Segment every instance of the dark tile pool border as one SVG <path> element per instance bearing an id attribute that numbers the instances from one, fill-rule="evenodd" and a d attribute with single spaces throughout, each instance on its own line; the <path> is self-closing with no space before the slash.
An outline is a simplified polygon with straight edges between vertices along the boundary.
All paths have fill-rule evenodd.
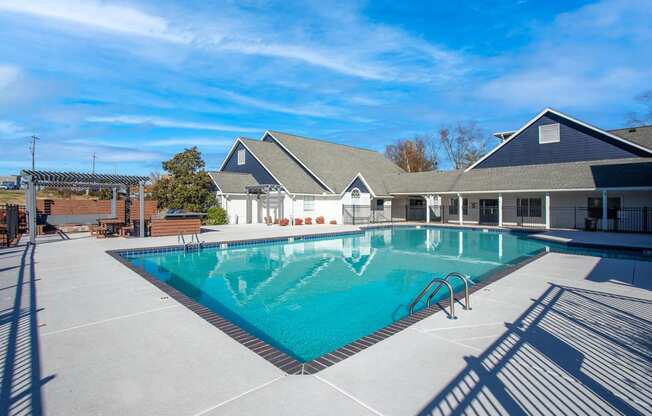
<path id="1" fill-rule="evenodd" d="M 387 338 L 438 312 L 445 310 L 449 305 L 449 299 L 441 301 L 341 347 L 307 362 L 302 362 L 244 330 L 234 323 L 164 282 L 151 275 L 143 269 L 133 265 L 124 255 L 182 251 L 183 245 L 168 246 L 147 248 L 110 250 L 105 252 L 136 273 L 206 321 L 236 341 L 289 375 L 305 375 L 314 374 L 339 362 Z M 245 240 L 235 240 L 212 243 L 207 243 L 202 247 L 217 247 L 222 249 L 276 242 L 298 241 L 361 234 L 368 228 L 389 228 L 393 226 L 381 226 L 379 227 L 367 227 L 361 231 L 339 232 L 290 236 Z M 479 282 L 469 288 L 470 295 L 546 254 L 545 249 L 540 252 L 515 264 L 502 267 Z M 415 227 L 406 225 L 398 225 L 397 227 Z"/>

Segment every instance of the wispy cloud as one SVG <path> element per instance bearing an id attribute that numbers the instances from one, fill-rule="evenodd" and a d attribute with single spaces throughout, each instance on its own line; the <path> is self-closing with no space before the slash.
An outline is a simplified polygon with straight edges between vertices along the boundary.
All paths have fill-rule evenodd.
<path id="1" fill-rule="evenodd" d="M 0 138 L 15 138 L 15 137 L 27 134 L 26 130 L 22 127 L 13 122 L 4 120 L 0 120 Z"/>
<path id="2" fill-rule="evenodd" d="M 225 52 L 265 57 L 299 62 L 349 76 L 378 81 L 425 82 L 451 77 L 460 72 L 462 55 L 412 36 L 401 30 L 367 21 L 355 12 L 332 13 L 331 6 L 323 7 L 310 23 L 318 29 L 308 36 L 296 36 L 302 32 L 281 29 L 276 20 L 253 14 L 243 9 L 234 9 L 222 19 L 206 19 L 199 15 L 184 15 L 192 24 L 177 22 L 170 18 L 149 13 L 135 7 L 124 5 L 113 5 L 95 0 L 59 0 L 55 2 L 44 0 L 10 0 L 0 3 L 0 10 L 68 22 L 85 27 L 131 35 L 217 52 Z M 72 24 L 68 29 L 76 30 Z"/>
<path id="3" fill-rule="evenodd" d="M 16 81 L 19 77 L 20 71 L 18 67 L 11 65 L 0 65 L 0 91 L 2 90 L 10 84 Z"/>
<path id="4" fill-rule="evenodd" d="M 214 123 L 209 123 L 185 121 L 160 117 L 137 115 L 119 115 L 117 116 L 93 116 L 86 118 L 86 122 L 95 123 L 120 124 L 129 125 L 146 125 L 165 128 L 177 128 L 182 129 L 205 130 L 232 132 L 259 132 L 263 129 Z"/>
<path id="5" fill-rule="evenodd" d="M 132 7 L 120 5 L 113 5 L 103 1 L 85 0 L 62 0 L 58 1 L 40 0 L 8 0 L 0 3 L 0 11 L 28 14 L 45 18 L 52 18 L 99 29 L 163 40 L 168 42 L 183 43 L 189 43 L 193 38 L 178 31 L 171 30 L 167 21 L 161 17 L 149 14 Z"/>

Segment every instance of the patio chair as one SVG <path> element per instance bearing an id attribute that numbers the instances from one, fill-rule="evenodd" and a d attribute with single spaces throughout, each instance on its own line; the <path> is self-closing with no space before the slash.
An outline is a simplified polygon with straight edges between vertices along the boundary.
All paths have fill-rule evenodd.
<path id="1" fill-rule="evenodd" d="M 127 237 L 133 235 L 134 233 L 135 228 L 133 224 L 129 225 L 126 225 L 119 228 L 119 235 L 122 237 Z"/>

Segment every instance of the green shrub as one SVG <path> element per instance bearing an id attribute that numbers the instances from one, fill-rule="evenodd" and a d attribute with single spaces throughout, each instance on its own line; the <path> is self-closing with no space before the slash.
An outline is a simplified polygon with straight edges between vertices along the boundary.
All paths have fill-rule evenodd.
<path id="1" fill-rule="evenodd" d="M 227 213 L 223 208 L 215 206 L 208 209 L 207 212 L 207 219 L 206 221 L 207 225 L 218 225 L 227 224 Z"/>

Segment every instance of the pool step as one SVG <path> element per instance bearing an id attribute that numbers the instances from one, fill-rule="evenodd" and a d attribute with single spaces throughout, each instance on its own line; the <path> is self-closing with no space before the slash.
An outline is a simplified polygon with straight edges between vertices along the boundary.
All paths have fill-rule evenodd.
<path id="1" fill-rule="evenodd" d="M 464 293 L 465 297 L 464 310 L 471 310 L 469 292 L 469 281 L 468 277 L 458 272 L 452 272 L 447 274 L 444 278 L 434 278 L 426 286 L 413 300 L 408 306 L 410 315 L 412 315 L 416 306 L 431 288 L 437 283 L 439 284 L 430 294 L 427 298 L 426 303 L 427 307 L 429 307 L 433 298 L 434 298 L 442 287 L 446 287 L 449 292 L 449 319 L 457 319 L 455 312 L 455 293 L 453 288 L 449 281 L 452 278 L 456 278 L 462 281 L 464 285 Z"/>

